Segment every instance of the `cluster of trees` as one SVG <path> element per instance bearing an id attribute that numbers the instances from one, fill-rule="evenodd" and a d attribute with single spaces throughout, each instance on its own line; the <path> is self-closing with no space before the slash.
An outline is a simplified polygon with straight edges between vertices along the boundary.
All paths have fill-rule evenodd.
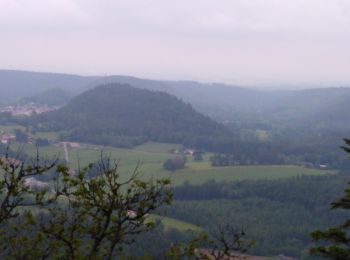
<path id="1" fill-rule="evenodd" d="M 196 151 L 193 155 L 194 162 L 195 161 L 202 161 L 203 159 L 203 155 L 201 151 Z"/>
<path id="2" fill-rule="evenodd" d="M 187 157 L 185 156 L 175 156 L 177 157 L 173 157 L 167 160 L 163 163 L 163 168 L 168 171 L 174 171 L 176 170 L 185 168 L 185 165 L 187 161 Z"/>
<path id="3" fill-rule="evenodd" d="M 28 132 L 18 128 L 14 130 L 15 134 L 16 141 L 22 143 L 27 143 L 29 140 L 29 136 Z M 49 140 L 45 138 L 36 138 L 35 141 L 35 145 L 38 146 L 48 146 L 49 144 Z"/>
<path id="4" fill-rule="evenodd" d="M 281 155 L 274 153 L 276 154 L 267 153 L 265 154 L 261 153 L 257 153 L 255 157 L 254 155 L 249 152 L 250 153 L 245 153 L 244 149 L 242 153 L 235 152 L 226 154 L 218 153 L 217 153 L 210 157 L 211 165 L 215 167 L 216 166 L 225 166 L 244 165 L 248 165 L 257 164 L 261 165 L 268 164 L 273 164 L 275 165 L 280 164 L 284 164 L 285 162 Z"/>
<path id="5" fill-rule="evenodd" d="M 16 141 L 20 142 L 25 143 L 28 141 L 28 134 L 24 131 L 23 130 L 18 128 L 19 129 L 15 129 L 14 132 L 15 133 Z"/>
<path id="6" fill-rule="evenodd" d="M 49 140 L 45 138 L 37 138 L 35 142 L 36 146 L 48 146 L 49 144 Z"/>

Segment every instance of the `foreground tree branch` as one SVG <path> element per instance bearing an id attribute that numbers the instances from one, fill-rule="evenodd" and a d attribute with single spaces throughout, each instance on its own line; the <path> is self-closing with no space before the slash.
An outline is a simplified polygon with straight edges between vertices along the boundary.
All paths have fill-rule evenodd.
<path id="1" fill-rule="evenodd" d="M 47 208 L 47 213 L 41 214 L 37 220 L 33 221 L 32 225 L 36 226 L 43 239 L 42 247 L 45 248 L 45 252 L 51 252 L 51 257 L 63 259 L 114 259 L 125 244 L 133 243 L 135 235 L 149 231 L 156 224 L 146 217 L 151 213 L 155 213 L 161 206 L 170 204 L 172 197 L 169 186 L 169 180 L 143 181 L 138 179 L 138 168 L 129 177 L 122 180 L 118 171 L 118 163 L 108 158 L 102 158 L 99 162 L 90 166 L 74 175 L 70 175 L 68 169 L 64 166 L 60 166 L 61 178 L 60 183 L 62 187 L 60 194 L 61 199 Z M 87 178 L 94 173 L 94 177 Z"/>
<path id="2" fill-rule="evenodd" d="M 0 224 L 7 220 L 19 216 L 18 207 L 37 206 L 48 204 L 54 201 L 57 197 L 58 191 L 51 191 L 47 188 L 37 189 L 30 186 L 26 181 L 31 177 L 40 176 L 50 171 L 56 166 L 58 159 L 56 158 L 49 161 L 41 158 L 37 149 L 36 158 L 28 162 L 20 159 L 20 152 L 14 157 L 10 157 L 10 147 L 7 147 L 5 155 L 0 157 Z"/>
<path id="3" fill-rule="evenodd" d="M 183 244 L 177 244 L 172 247 L 167 254 L 167 259 L 206 259 L 211 260 L 234 259 L 244 259 L 246 256 L 242 255 L 256 243 L 252 240 L 248 240 L 244 239 L 245 233 L 243 229 L 239 230 L 229 225 L 220 225 L 214 233 L 211 239 L 205 232 L 196 236 L 187 243 Z"/>

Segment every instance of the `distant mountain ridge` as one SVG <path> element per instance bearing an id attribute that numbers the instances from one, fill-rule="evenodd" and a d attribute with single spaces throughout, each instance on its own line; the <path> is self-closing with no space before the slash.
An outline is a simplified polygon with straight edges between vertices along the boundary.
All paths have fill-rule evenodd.
<path id="1" fill-rule="evenodd" d="M 32 96 L 51 88 L 60 88 L 77 94 L 101 84 L 114 83 L 122 83 L 129 84 L 135 87 L 147 89 L 164 91 L 174 95 L 192 104 L 196 107 L 205 107 L 209 104 L 214 105 L 220 103 L 223 105 L 246 106 L 256 105 L 261 102 L 261 97 L 271 95 L 265 95 L 266 91 L 260 91 L 239 87 L 220 84 L 207 84 L 190 81 L 168 81 L 144 79 L 127 76 L 82 76 L 67 74 L 6 70 L 0 70 L 0 91 L 2 91 L 5 101 L 14 101 L 20 98 Z"/>
<path id="2" fill-rule="evenodd" d="M 44 91 L 36 95 L 35 95 L 28 97 L 21 98 L 20 103 L 35 103 L 40 105 L 59 106 L 65 105 L 65 104 L 69 102 L 74 95 L 68 91 L 60 88 L 53 88 Z"/>
<path id="3" fill-rule="evenodd" d="M 343 125 L 342 119 L 350 120 L 350 102 L 346 101 L 350 99 L 350 88 L 330 88 L 280 91 L 264 91 L 220 84 L 206 84 L 189 81 L 166 81 L 143 79 L 126 76 L 90 76 L 86 77 L 82 76 L 50 73 L 43 73 L 20 71 L 0 70 L 0 90 L 2 94 L 0 98 L 0 104 L 5 104 L 22 98 L 36 95 L 50 88 L 57 87 L 78 94 L 99 85 L 109 83 L 117 83 L 128 84 L 141 89 L 163 91 L 173 95 L 185 102 L 189 103 L 198 111 L 220 122 L 228 122 L 234 124 L 233 128 L 248 124 L 253 127 L 257 127 L 262 124 L 266 127 L 275 126 L 286 124 L 287 128 L 296 126 L 307 127 L 325 127 L 331 128 L 334 121 L 336 125 Z"/>
<path id="4" fill-rule="evenodd" d="M 335 92 L 337 89 L 341 89 L 342 94 L 350 94 L 350 88 L 328 88 L 316 89 L 294 90 L 272 90 L 274 91 L 259 90 L 217 83 L 210 84 L 191 81 L 171 81 L 144 79 L 130 76 L 81 76 L 69 74 L 51 73 L 8 70 L 0 70 L 0 91 L 3 93 L 2 98 L 12 100 L 17 98 L 28 97 L 35 95 L 52 88 L 59 88 L 78 94 L 99 85 L 113 83 L 118 83 L 129 84 L 135 87 L 145 89 L 163 91 L 174 95 L 190 103 L 195 107 L 199 107 L 215 105 L 240 108 L 255 107 L 269 107 L 272 105 L 287 101 L 287 103 L 294 102 L 296 98 L 311 96 L 320 92 L 325 93 L 322 98 L 328 98 L 329 93 Z"/>
<path id="5" fill-rule="evenodd" d="M 18 101 L 24 97 L 28 97 L 36 95 L 46 90 L 53 88 L 61 88 L 76 93 L 81 91 L 85 89 L 94 80 L 98 77 L 86 77 L 74 75 L 54 73 L 32 72 L 27 71 L 5 70 L 0 70 L 0 90 L 2 94 L 0 100 L 3 103 L 8 103 Z"/>

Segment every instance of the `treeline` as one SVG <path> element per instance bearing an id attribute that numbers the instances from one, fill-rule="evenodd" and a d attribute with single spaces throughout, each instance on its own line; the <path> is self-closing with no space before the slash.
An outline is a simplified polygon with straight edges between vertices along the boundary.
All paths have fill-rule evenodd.
<path id="1" fill-rule="evenodd" d="M 343 153 L 339 147 L 342 142 L 324 143 L 315 144 L 314 142 L 308 143 L 306 139 L 304 143 L 282 142 L 278 140 L 266 142 L 253 141 L 247 142 L 239 141 L 234 144 L 229 143 L 216 147 L 219 149 L 214 149 L 215 154 L 210 158 L 212 166 L 252 165 L 257 164 L 261 165 L 268 164 L 295 164 L 307 167 L 316 168 L 323 166 L 327 168 L 332 168 L 344 171 L 350 168 L 350 162 L 347 155 Z"/>
<path id="2" fill-rule="evenodd" d="M 284 161 L 280 154 L 273 154 L 268 152 L 256 153 L 255 156 L 250 156 L 253 154 L 249 154 L 236 152 L 237 153 L 231 154 L 214 154 L 214 155 L 210 157 L 211 165 L 215 167 L 216 166 L 226 166 L 245 165 L 260 164 L 258 165 L 271 164 L 276 165 L 285 163 L 285 159 Z"/>
<path id="3" fill-rule="evenodd" d="M 186 182 L 183 185 L 174 187 L 173 192 L 175 200 L 201 200 L 224 199 L 241 199 L 249 197 L 257 197 L 287 203 L 295 203 L 303 206 L 307 208 L 312 208 L 328 206 L 331 202 L 341 195 L 342 191 L 345 187 L 348 180 L 350 180 L 350 175 L 346 174 L 330 174 L 322 176 L 301 176 L 292 178 L 276 180 L 246 180 L 234 182 L 227 182 L 223 183 L 212 180 L 200 185 L 193 185 Z"/>
<path id="4" fill-rule="evenodd" d="M 174 171 L 176 170 L 185 168 L 185 165 L 187 161 L 187 157 L 185 156 L 178 156 L 171 158 L 167 160 L 163 163 L 163 169 L 167 170 L 168 171 Z"/>

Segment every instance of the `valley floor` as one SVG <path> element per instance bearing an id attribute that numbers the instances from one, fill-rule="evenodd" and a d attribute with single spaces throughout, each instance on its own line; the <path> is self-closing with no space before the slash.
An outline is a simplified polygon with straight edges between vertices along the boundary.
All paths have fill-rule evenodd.
<path id="1" fill-rule="evenodd" d="M 188 161 L 185 168 L 172 172 L 167 171 L 163 169 L 163 165 L 164 161 L 177 155 L 168 152 L 180 146 L 176 144 L 148 143 L 131 149 L 126 149 L 107 147 L 88 147 L 85 145 L 71 147 L 69 143 L 59 146 L 52 145 L 40 147 L 39 151 L 42 156 L 47 158 L 59 156 L 62 160 L 69 157 L 69 166 L 75 169 L 86 166 L 90 163 L 96 161 L 102 156 L 109 156 L 119 162 L 121 176 L 126 177 L 131 174 L 138 164 L 141 178 L 148 179 L 171 178 L 173 185 L 180 185 L 186 182 L 193 184 L 201 184 L 211 180 L 219 182 L 233 181 L 249 179 L 253 180 L 262 179 L 273 179 L 288 178 L 303 175 L 323 175 L 336 172 L 331 170 L 323 170 L 292 165 L 260 165 L 238 166 L 212 167 L 209 158 L 210 154 L 205 155 L 202 161 L 194 161 L 192 156 L 188 156 Z M 36 151 L 35 145 L 31 144 L 25 144 L 21 146 L 24 152 L 30 155 L 35 155 Z M 18 148 L 20 144 L 13 144 L 13 148 Z"/>

